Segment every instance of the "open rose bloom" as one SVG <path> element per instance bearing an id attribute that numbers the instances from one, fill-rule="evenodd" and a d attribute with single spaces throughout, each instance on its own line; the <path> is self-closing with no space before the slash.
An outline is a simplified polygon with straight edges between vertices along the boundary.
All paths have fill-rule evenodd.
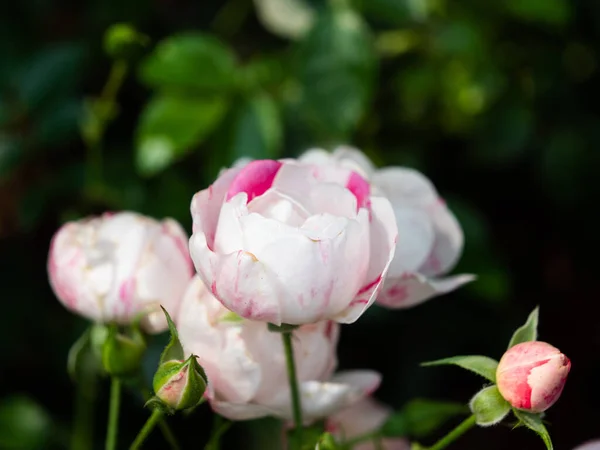
<path id="1" fill-rule="evenodd" d="M 600 450 L 600 440 L 594 440 L 581 445 L 575 448 L 574 450 Z"/>
<path id="2" fill-rule="evenodd" d="M 245 318 L 277 324 L 307 324 L 329 319 L 346 323 L 353 322 L 375 301 L 394 253 L 397 230 L 393 210 L 387 198 L 372 194 L 369 183 L 357 172 L 341 167 L 316 165 L 292 161 L 260 160 L 223 172 L 213 185 L 195 195 L 192 201 L 193 235 L 190 241 L 190 252 L 199 275 L 215 296 L 225 307 Z"/>
<path id="3" fill-rule="evenodd" d="M 422 174 L 415 170 L 402 167 L 388 167 L 377 170 L 369 159 L 360 151 L 347 147 L 341 147 L 330 153 L 319 149 L 309 150 L 300 157 L 301 161 L 320 165 L 324 167 L 340 167 L 360 173 L 371 182 L 372 193 L 385 196 L 392 204 L 398 229 L 398 236 L 394 258 L 391 265 L 383 288 L 377 299 L 378 304 L 394 308 L 403 308 L 416 305 L 434 296 L 449 292 L 474 279 L 473 275 L 460 275 L 441 277 L 452 269 L 458 260 L 462 251 L 464 239 L 462 230 L 455 217 L 438 194 L 432 183 Z"/>
<path id="4" fill-rule="evenodd" d="M 52 240 L 48 261 L 48 269 L 51 286 L 59 300 L 69 309 L 95 322 L 129 324 L 140 313 L 146 314 L 143 324 L 147 331 L 158 332 L 167 328 L 160 304 L 172 314 L 176 314 L 183 294 L 193 274 L 193 268 L 186 245 L 187 237 L 180 225 L 175 221 L 167 219 L 161 222 L 132 212 L 121 212 L 67 223 L 58 230 Z"/>
<path id="5" fill-rule="evenodd" d="M 377 432 L 385 423 L 392 412 L 391 408 L 386 407 L 371 397 L 364 397 L 363 399 L 329 417 L 326 422 L 326 430 L 331 433 L 341 442 L 371 433 Z M 400 438 L 380 438 L 377 443 L 372 441 L 368 441 L 352 446 L 353 450 L 410 450 L 410 444 L 408 440 Z"/>
<path id="6" fill-rule="evenodd" d="M 220 414 L 233 420 L 245 420 L 271 415 L 291 421 L 292 409 L 286 367 L 285 353 L 279 333 L 269 331 L 266 323 L 241 319 L 230 312 L 217 301 L 199 278 L 195 278 L 186 293 L 177 321 L 180 339 L 186 353 L 198 355 L 198 361 L 206 372 L 208 383 L 207 395 L 214 410 Z M 330 320 L 300 327 L 294 331 L 293 342 L 304 420 L 308 422 L 328 416 L 349 405 L 376 389 L 380 381 L 379 375 L 371 371 L 355 371 L 333 374 L 337 363 L 336 350 L 340 326 Z"/>

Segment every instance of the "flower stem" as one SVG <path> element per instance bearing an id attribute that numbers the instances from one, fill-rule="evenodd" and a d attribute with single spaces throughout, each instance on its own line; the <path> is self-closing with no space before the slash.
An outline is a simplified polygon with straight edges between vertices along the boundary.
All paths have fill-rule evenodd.
<path id="1" fill-rule="evenodd" d="M 71 438 L 71 450 L 84 450 L 92 448 L 94 415 L 94 403 L 95 401 L 94 388 L 86 384 L 94 385 L 96 379 L 92 376 L 88 376 L 85 380 L 81 380 L 76 386 L 76 396 L 74 422 L 73 432 Z M 88 393 L 91 389 L 92 393 Z"/>
<path id="2" fill-rule="evenodd" d="M 205 447 L 205 450 L 220 450 L 220 440 L 223 435 L 231 426 L 233 422 L 223 419 L 221 416 L 217 415 L 215 417 L 213 426 L 210 438 L 208 442 Z"/>
<path id="3" fill-rule="evenodd" d="M 163 415 L 159 421 L 158 425 L 165 439 L 169 445 L 172 450 L 180 450 L 180 447 L 175 437 Z M 139 385 L 142 396 L 146 402 L 152 397 L 152 395 L 149 390 L 143 384 L 140 380 Z"/>
<path id="4" fill-rule="evenodd" d="M 476 419 L 473 414 L 466 419 L 462 422 L 455 428 L 433 445 L 425 450 L 441 450 L 447 447 L 466 432 L 473 427 L 476 423 Z"/>
<path id="5" fill-rule="evenodd" d="M 116 450 L 118 430 L 118 420 L 120 407 L 121 387 L 121 380 L 117 377 L 112 377 L 111 386 L 108 425 L 105 449 L 108 450 Z"/>
<path id="6" fill-rule="evenodd" d="M 285 332 L 281 332 L 287 364 L 288 382 L 290 388 L 294 422 L 295 426 L 293 443 L 295 443 L 295 447 L 299 449 L 302 447 L 302 433 L 303 429 L 302 408 L 300 394 L 297 380 L 297 376 L 293 351 L 292 338 L 292 331 Z"/>
<path id="7" fill-rule="evenodd" d="M 157 423 L 161 421 L 163 417 L 163 413 L 158 409 L 154 409 L 152 415 L 148 419 L 143 427 L 132 444 L 129 450 L 134 450 L 139 449 L 145 440 L 149 435 Z"/>

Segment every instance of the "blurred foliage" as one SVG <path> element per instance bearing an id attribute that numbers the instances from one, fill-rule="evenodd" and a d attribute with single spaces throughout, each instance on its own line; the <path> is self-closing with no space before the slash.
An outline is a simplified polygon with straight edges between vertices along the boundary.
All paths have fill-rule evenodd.
<path id="1" fill-rule="evenodd" d="M 193 193 L 207 186 L 221 169 L 241 157 L 274 158 L 293 156 L 310 146 L 358 145 L 379 165 L 400 164 L 415 167 L 432 178 L 464 227 L 467 247 L 456 271 L 476 273 L 479 280 L 458 292 L 409 311 L 389 312 L 374 308 L 358 324 L 344 328 L 340 358 L 343 367 L 374 367 L 385 374 L 380 396 L 398 410 L 415 395 L 465 401 L 481 386 L 451 372 L 417 369 L 418 362 L 458 353 L 479 353 L 498 358 L 512 330 L 535 304 L 541 303 L 541 336 L 572 356 L 575 366 L 598 371 L 598 362 L 586 362 L 587 354 L 599 355 L 600 335 L 588 336 L 597 316 L 586 301 L 597 296 L 594 264 L 595 222 L 586 214 L 600 194 L 596 178 L 599 165 L 600 117 L 597 109 L 600 3 L 583 0 L 510 0 L 499 2 L 432 0 L 154 0 L 145 2 L 85 0 L 81 2 L 28 0 L 0 7 L 0 227 L 2 262 L 0 293 L 5 302 L 0 340 L 18 343 L 5 351 L 4 360 L 10 367 L 26 367 L 18 381 L 2 369 L 2 396 L 25 390 L 33 397 L 6 397 L 2 403 L 1 448 L 34 448 L 45 439 L 51 416 L 70 421 L 72 386 L 64 370 L 68 349 L 83 329 L 83 322 L 61 309 L 47 285 L 44 263 L 50 237 L 61 222 L 108 209 L 133 209 L 157 217 L 172 216 L 189 228 L 189 203 Z M 598 433 L 592 420 L 573 421 L 572 409 L 585 409 L 595 402 L 576 399 L 581 390 L 576 369 L 562 401 L 547 417 L 561 426 L 551 431 L 558 448 L 568 448 Z M 507 440 L 528 439 L 499 430 L 464 439 L 467 448 L 508 448 Z M 271 425 L 235 425 L 228 439 L 235 449 L 237 434 L 253 436 L 259 443 Z M 133 402 L 124 426 L 126 440 L 146 418 L 140 404 Z M 587 384 L 584 398 L 600 400 L 600 390 Z M 196 430 L 188 421 L 175 419 L 176 428 Z M 53 388 L 39 382 L 40 369 Z M 156 341 L 148 354 L 160 354 Z"/>

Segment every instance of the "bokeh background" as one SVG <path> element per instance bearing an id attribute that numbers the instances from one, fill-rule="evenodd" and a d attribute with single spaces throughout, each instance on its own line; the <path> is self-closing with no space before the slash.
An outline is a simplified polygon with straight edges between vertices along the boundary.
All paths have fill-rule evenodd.
<path id="1" fill-rule="evenodd" d="M 385 375 L 377 397 L 397 409 L 416 396 L 466 402 L 482 385 L 481 379 L 457 368 L 419 368 L 419 362 L 457 354 L 500 356 L 511 334 L 535 305 L 541 305 L 540 337 L 562 349 L 574 362 L 563 397 L 545 416 L 557 450 L 568 449 L 592 437 L 600 437 L 600 383 L 600 335 L 598 324 L 598 226 L 600 117 L 599 100 L 600 1 L 588 0 L 81 0 L 24 0 L 0 6 L 0 337 L 0 449 L 67 448 L 73 419 L 74 387 L 65 370 L 68 350 L 87 325 L 56 302 L 47 282 L 46 257 L 51 235 L 64 221 L 107 210 L 135 210 L 156 217 L 172 216 L 190 230 L 189 204 L 192 194 L 208 185 L 220 169 L 240 157 L 269 158 L 292 156 L 311 146 L 331 148 L 340 143 L 356 144 L 379 165 L 405 165 L 419 169 L 431 178 L 463 224 L 467 245 L 457 270 L 478 274 L 478 280 L 461 290 L 405 312 L 373 308 L 356 324 L 342 328 L 340 368 L 375 368 Z M 466 449 L 543 449 L 543 443 L 526 430 L 502 426 L 472 431 L 452 448 Z M 223 448 L 273 449 L 279 434 L 272 420 L 236 424 L 223 441 Z M 202 448 L 213 421 L 205 406 L 189 417 L 174 417 L 171 422 L 186 448 Z M 128 392 L 121 418 L 122 447 L 129 444 L 147 417 L 141 398 Z M 133 37 L 127 46 L 104 38 L 107 28 L 118 22 L 129 22 L 147 37 Z M 97 391 L 96 448 L 103 448 L 108 382 L 102 379 Z M 165 337 L 154 338 L 146 369 L 150 375 Z M 158 431 L 146 448 L 166 448 Z M 122 27 L 116 36 L 127 41 L 129 35 Z M 439 431 L 440 435 L 457 422 L 451 420 Z"/>

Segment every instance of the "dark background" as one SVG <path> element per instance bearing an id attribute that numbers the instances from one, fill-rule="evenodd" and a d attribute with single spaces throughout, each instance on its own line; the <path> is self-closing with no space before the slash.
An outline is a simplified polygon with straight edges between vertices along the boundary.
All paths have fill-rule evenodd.
<path id="1" fill-rule="evenodd" d="M 62 222 L 106 210 L 132 209 L 156 217 L 173 216 L 190 230 L 189 204 L 192 194 L 208 185 L 220 169 L 241 156 L 260 158 L 292 156 L 311 146 L 332 147 L 345 141 L 361 148 L 380 165 L 400 164 L 418 168 L 431 178 L 464 225 L 466 249 L 457 270 L 478 274 L 478 280 L 459 291 L 404 312 L 373 308 L 354 325 L 342 327 L 340 368 L 377 368 L 385 377 L 377 396 L 396 409 L 415 396 L 466 402 L 482 385 L 480 378 L 456 368 L 418 368 L 419 362 L 457 354 L 485 354 L 499 359 L 514 328 L 521 324 L 535 305 L 541 305 L 540 338 L 558 347 L 572 359 L 572 371 L 562 398 L 545 416 L 557 450 L 567 449 L 600 434 L 599 413 L 600 333 L 598 329 L 598 227 L 597 216 L 600 121 L 598 108 L 600 3 L 594 0 L 425 0 L 287 1 L 302 10 L 266 19 L 267 0 L 81 0 L 26 0 L 0 6 L 0 292 L 1 301 L 0 448 L 63 448 L 68 446 L 75 391 L 65 369 L 68 349 L 87 325 L 56 302 L 48 284 L 45 264 L 50 238 Z M 526 430 L 502 426 L 472 431 L 453 447 L 468 449 L 543 449 L 543 443 Z M 208 435 L 212 420 L 207 408 L 187 418 L 176 417 L 171 420 L 185 448 L 199 448 Z M 223 448 L 267 448 L 259 439 L 273 428 L 268 420 L 233 426 Z M 117 22 L 129 22 L 149 38 L 144 48 L 135 43 L 107 54 L 103 46 L 105 29 Z M 121 445 L 128 446 L 148 415 L 139 397 L 126 393 L 121 420 Z M 101 94 L 116 56 L 129 70 L 116 100 Z M 109 383 L 101 382 L 96 417 L 96 444 L 102 449 Z M 146 370 L 151 373 L 164 340 L 155 337 Z M 165 37 L 171 57 L 152 49 Z M 158 431 L 147 448 L 166 448 Z M 102 144 L 92 136 L 107 123 Z M 181 32 L 204 32 L 184 38 Z"/>

